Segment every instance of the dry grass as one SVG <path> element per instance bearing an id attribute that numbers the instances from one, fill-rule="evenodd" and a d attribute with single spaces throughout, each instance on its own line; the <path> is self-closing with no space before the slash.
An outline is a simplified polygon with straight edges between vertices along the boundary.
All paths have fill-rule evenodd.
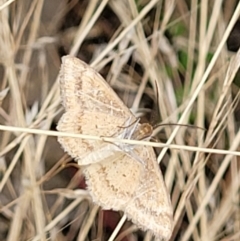
<path id="1" fill-rule="evenodd" d="M 129 222 L 125 222 L 119 234 L 113 232 L 119 220 L 120 214 L 112 212 L 104 212 L 92 204 L 84 185 L 84 181 L 78 166 L 64 154 L 56 140 L 55 127 L 62 109 L 60 104 L 59 89 L 57 78 L 61 55 L 70 54 L 78 56 L 99 70 L 124 101 L 136 115 L 148 117 L 147 112 L 154 107 L 154 101 L 158 101 L 159 116 L 155 123 L 176 123 L 196 126 L 201 128 L 184 127 L 180 125 L 172 126 L 164 126 L 164 135 L 167 140 L 166 145 L 159 143 L 144 143 L 162 148 L 157 148 L 158 155 L 175 212 L 174 220 L 175 226 L 171 240 L 192 241 L 240 240 L 240 188 L 239 147 L 240 138 L 239 125 L 239 86 L 235 77 L 240 66 L 240 52 L 234 53 L 227 51 L 226 41 L 240 13 L 240 3 L 232 1 L 196 1 L 162 1 L 156 0 L 124 1 L 62 1 L 24 0 L 8 1 L 0 0 L 0 77 L 0 173 L 0 240 L 131 240 L 151 240 L 150 235 L 140 231 Z M 156 138 L 161 138 L 156 129 Z M 87 135 L 80 138 L 95 138 Z M 207 130 L 202 132 L 201 127 Z"/>

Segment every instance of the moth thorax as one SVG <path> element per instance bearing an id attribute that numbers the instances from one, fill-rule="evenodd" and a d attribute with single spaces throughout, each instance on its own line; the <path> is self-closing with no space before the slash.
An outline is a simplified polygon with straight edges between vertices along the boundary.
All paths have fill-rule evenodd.
<path id="1" fill-rule="evenodd" d="M 153 129 L 153 128 L 150 124 L 146 123 L 142 124 L 141 124 L 133 134 L 132 139 L 139 140 L 143 140 L 148 138 L 152 135 Z"/>

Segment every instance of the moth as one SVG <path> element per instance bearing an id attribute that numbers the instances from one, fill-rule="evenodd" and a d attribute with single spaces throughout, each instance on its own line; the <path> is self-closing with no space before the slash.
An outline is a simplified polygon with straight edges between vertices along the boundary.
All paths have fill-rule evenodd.
<path id="1" fill-rule="evenodd" d="M 59 137 L 58 140 L 66 152 L 76 160 L 83 169 L 89 191 L 93 201 L 104 209 L 110 209 L 124 212 L 128 218 L 140 228 L 144 230 L 150 230 L 154 235 L 163 240 L 168 240 L 171 235 L 173 227 L 173 211 L 168 192 L 167 190 L 152 147 L 146 146 L 111 143 L 107 142 L 68 137 Z M 140 124 L 137 119 L 127 107 L 123 103 L 104 79 L 91 67 L 79 59 L 71 56 L 63 56 L 60 74 L 60 88 L 61 98 L 65 111 L 58 124 L 57 129 L 62 132 L 131 139 L 140 139 L 151 134 L 151 126 L 147 124 Z"/>

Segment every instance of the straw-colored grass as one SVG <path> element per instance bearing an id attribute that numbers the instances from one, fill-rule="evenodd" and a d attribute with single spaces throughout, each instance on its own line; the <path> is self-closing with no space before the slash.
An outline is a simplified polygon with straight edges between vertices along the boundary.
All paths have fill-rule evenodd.
<path id="1" fill-rule="evenodd" d="M 166 125 L 158 127 L 155 131 L 155 139 L 160 139 L 163 132 L 166 144 L 159 142 L 139 142 L 130 139 L 124 142 L 143 144 L 155 146 L 174 209 L 174 228 L 171 240 L 196 241 L 240 240 L 240 191 L 239 145 L 240 141 L 239 122 L 239 81 L 235 78 L 240 64 L 240 52 L 234 53 L 227 49 L 226 42 L 240 14 L 240 3 L 236 1 L 196 1 L 122 0 L 84 1 L 0 0 L 0 183 L 0 240 L 14 241 L 19 240 L 79 240 L 150 240 L 154 238 L 148 233 L 141 231 L 129 221 L 120 223 L 122 213 L 103 211 L 92 203 L 84 183 L 81 168 L 63 152 L 56 138 L 57 133 L 55 127 L 63 110 L 60 104 L 58 77 L 61 56 L 68 54 L 74 55 L 89 63 L 101 73 L 135 115 L 153 121 L 147 115 L 157 106 L 159 114 L 154 123 L 173 123 L 181 125 Z M 79 138 L 103 138 L 79 135 Z M 113 138 L 106 138 L 107 141 L 118 141 Z M 115 227 L 123 227 L 118 233 Z"/>

